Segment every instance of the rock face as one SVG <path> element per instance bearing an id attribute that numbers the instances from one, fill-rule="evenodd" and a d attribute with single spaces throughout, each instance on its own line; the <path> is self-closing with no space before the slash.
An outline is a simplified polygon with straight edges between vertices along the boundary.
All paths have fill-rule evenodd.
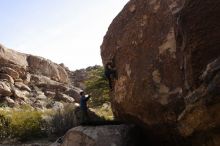
<path id="1" fill-rule="evenodd" d="M 59 65 L 56 64 L 51 62 L 50 60 L 47 60 L 43 58 L 30 55 L 27 58 L 28 63 L 30 72 L 44 75 L 45 76 L 50 77 L 51 79 L 59 82 L 68 83 L 68 75 L 64 68 Z"/>
<path id="2" fill-rule="evenodd" d="M 113 62 L 117 70 L 118 77 L 114 82 L 114 87 L 112 104 L 114 114 L 122 120 L 135 122 L 144 127 L 153 141 L 157 139 L 164 141 L 173 141 L 168 145 L 175 145 L 172 137 L 183 139 L 202 146 L 202 142 L 198 144 L 195 139 L 201 138 L 201 135 L 206 138 L 206 143 L 214 143 L 215 146 L 219 145 L 219 133 L 215 130 L 219 128 L 220 116 L 217 112 L 219 108 L 219 98 L 218 72 L 219 68 L 211 64 L 217 64 L 218 61 L 211 63 L 220 56 L 219 46 L 220 38 L 220 20 L 220 2 L 215 0 L 204 1 L 196 0 L 131 0 L 113 21 L 108 30 L 101 47 L 101 53 L 104 65 L 109 61 Z M 203 73 L 206 74 L 204 78 L 200 78 Z M 215 95 L 211 95 L 211 91 L 215 91 Z M 208 100 L 213 104 L 205 104 Z"/>
<path id="3" fill-rule="evenodd" d="M 25 54 L 19 53 L 13 50 L 7 49 L 6 50 L 4 46 L 0 44 L 0 62 L 2 63 L 17 64 L 15 65 L 19 64 L 20 66 L 25 68 L 28 64 L 26 58 L 27 56 Z"/>
<path id="4" fill-rule="evenodd" d="M 52 103 L 46 103 L 49 101 L 60 101 L 69 103 L 75 102 L 74 98 L 77 99 L 79 98 L 79 89 L 71 85 L 70 82 L 69 76 L 65 68 L 51 61 L 44 58 L 26 54 L 23 54 L 6 48 L 0 45 L 0 100 L 4 103 L 11 107 L 20 105 L 24 104 L 28 104 L 36 108 L 45 108 Z"/>
<path id="5" fill-rule="evenodd" d="M 136 146 L 139 144 L 138 141 L 134 141 L 134 137 L 136 133 L 132 130 L 134 130 L 134 126 L 124 125 L 112 125 L 108 126 L 97 126 L 91 127 L 87 126 L 83 127 L 82 126 L 76 127 L 68 131 L 64 137 L 64 140 L 61 146 L 109 146 Z"/>

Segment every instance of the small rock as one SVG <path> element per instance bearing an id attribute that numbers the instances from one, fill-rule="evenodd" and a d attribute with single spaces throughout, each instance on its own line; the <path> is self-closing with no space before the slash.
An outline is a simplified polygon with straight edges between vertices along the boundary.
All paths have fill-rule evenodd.
<path id="1" fill-rule="evenodd" d="M 0 70 L 1 73 L 5 73 L 9 75 L 13 78 L 15 79 L 19 78 L 19 75 L 17 71 L 11 68 L 7 67 L 1 67 Z"/>
<path id="2" fill-rule="evenodd" d="M 23 99 L 17 98 L 16 100 L 15 98 L 15 103 L 19 105 L 26 105 L 27 104 Z"/>
<path id="3" fill-rule="evenodd" d="M 49 91 L 45 91 L 44 93 L 47 97 L 54 98 L 56 94 L 55 92 Z"/>
<path id="4" fill-rule="evenodd" d="M 44 108 L 46 104 L 45 102 L 41 100 L 37 100 L 36 102 L 35 100 L 34 107 L 36 107 L 41 109 L 45 109 Z"/>
<path id="5" fill-rule="evenodd" d="M 20 99 L 24 100 L 25 101 L 27 99 L 26 94 L 27 96 L 27 92 L 23 92 L 16 88 L 14 88 L 13 91 L 14 97 Z"/>
<path id="6" fill-rule="evenodd" d="M 63 110 L 64 108 L 64 107 L 63 103 L 56 101 L 54 102 L 53 102 L 49 104 L 45 107 L 50 108 L 51 108 L 55 110 L 55 111 L 59 110 Z"/>
<path id="7" fill-rule="evenodd" d="M 43 100 L 48 98 L 43 94 L 38 95 L 35 97 L 38 99 L 40 99 Z"/>
<path id="8" fill-rule="evenodd" d="M 31 90 L 28 86 L 21 82 L 15 82 L 15 86 L 20 89 L 22 90 L 26 90 L 26 91 L 30 92 Z"/>
<path id="9" fill-rule="evenodd" d="M 5 96 L 3 100 L 7 103 L 7 105 L 10 107 L 14 107 L 16 104 L 14 100 L 7 96 L 6 97 Z"/>
<path id="10" fill-rule="evenodd" d="M 13 78 L 9 75 L 4 73 L 0 73 L 0 79 L 4 79 L 8 81 L 10 83 L 14 84 L 14 82 Z"/>
<path id="11" fill-rule="evenodd" d="M 31 78 L 31 74 L 27 73 L 25 79 L 24 78 L 24 83 L 27 84 L 30 82 Z"/>
<path id="12" fill-rule="evenodd" d="M 75 101 L 73 98 L 67 95 L 62 93 L 58 93 L 56 96 L 57 99 L 60 100 L 64 101 L 65 102 L 70 102 L 71 103 Z"/>
<path id="13" fill-rule="evenodd" d="M 129 10 L 132 14 L 136 9 L 136 6 L 135 5 L 131 5 L 129 8 Z"/>
<path id="14" fill-rule="evenodd" d="M 16 82 L 23 82 L 23 80 L 19 78 L 14 80 Z"/>
<path id="15" fill-rule="evenodd" d="M 0 81 L 0 95 L 5 96 L 11 96 L 12 94 L 12 93 L 9 83 L 8 83 L 4 81 Z"/>

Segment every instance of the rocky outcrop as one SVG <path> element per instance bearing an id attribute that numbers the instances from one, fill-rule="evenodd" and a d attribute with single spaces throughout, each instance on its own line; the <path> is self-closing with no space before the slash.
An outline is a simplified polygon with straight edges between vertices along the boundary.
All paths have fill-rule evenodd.
<path id="1" fill-rule="evenodd" d="M 101 53 L 104 66 L 108 61 L 112 61 L 117 70 L 118 78 L 114 80 L 114 85 L 112 105 L 114 114 L 121 120 L 134 122 L 144 127 L 152 141 L 155 142 L 155 138 L 171 145 L 175 145 L 174 139 L 191 141 L 189 143 L 195 143 L 196 138 L 205 139 L 207 143 L 211 143 L 212 139 L 215 146 L 219 145 L 219 133 L 216 132 L 219 127 L 218 121 L 220 116 L 217 112 L 219 108 L 218 77 L 217 67 L 211 68 L 215 65 L 209 64 L 220 56 L 219 46 L 220 38 L 220 23 L 218 19 L 220 16 L 220 2 L 213 0 L 206 1 L 194 0 L 151 0 L 147 1 L 143 0 L 131 0 L 113 21 L 108 30 L 101 47 Z M 214 104 L 207 104 L 206 101 L 209 101 Z M 214 78 L 212 74 L 217 75 Z M 208 85 L 206 79 L 210 82 Z M 202 145 L 200 142 L 196 144 Z"/>
<path id="2" fill-rule="evenodd" d="M 82 126 L 76 127 L 68 131 L 64 137 L 61 146 L 73 146 L 71 145 L 78 146 L 136 146 L 140 143 L 137 141 L 138 137 L 138 133 L 134 126 L 128 125 L 110 125 L 108 126 L 92 126 L 94 127 L 86 126 Z M 134 138 L 136 137 L 137 139 Z"/>
<path id="3" fill-rule="evenodd" d="M 11 107 L 26 104 L 28 104 L 39 109 L 43 109 L 49 107 L 47 101 L 59 101 L 71 103 L 75 102 L 75 99 L 78 99 L 79 95 L 79 89 L 73 86 L 69 82 L 69 77 L 67 72 L 65 68 L 51 61 L 44 58 L 26 54 L 23 54 L 6 48 L 0 45 L 0 94 L 1 102 Z"/>
<path id="4" fill-rule="evenodd" d="M 18 79 L 19 77 L 19 73 L 13 69 L 9 67 L 2 67 L 0 70 L 1 73 L 4 73 L 10 76 L 14 79 Z"/>
<path id="5" fill-rule="evenodd" d="M 29 67 L 29 71 L 32 73 L 42 75 L 49 77 L 53 80 L 64 83 L 68 83 L 68 75 L 64 68 L 59 65 L 54 63 L 49 60 L 47 60 L 43 58 L 30 55 L 27 58 L 28 65 Z"/>
<path id="6" fill-rule="evenodd" d="M 27 57 L 27 55 L 20 53 L 10 49 L 6 49 L 3 45 L 0 44 L 0 62 L 4 64 L 11 64 L 18 65 L 25 68 L 28 64 L 26 59 Z"/>

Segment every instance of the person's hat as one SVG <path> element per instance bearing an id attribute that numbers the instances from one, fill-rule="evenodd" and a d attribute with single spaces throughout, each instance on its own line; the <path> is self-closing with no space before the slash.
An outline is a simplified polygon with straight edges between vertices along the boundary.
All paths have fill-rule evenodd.
<path id="1" fill-rule="evenodd" d="M 81 95 L 85 92 L 83 90 L 78 93 Z"/>

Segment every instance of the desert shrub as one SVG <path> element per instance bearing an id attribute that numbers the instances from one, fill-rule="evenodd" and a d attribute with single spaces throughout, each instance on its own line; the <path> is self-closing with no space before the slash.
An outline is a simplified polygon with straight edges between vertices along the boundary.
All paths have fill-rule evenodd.
<path id="1" fill-rule="evenodd" d="M 69 129 L 74 127 L 78 125 L 78 119 L 77 119 L 75 111 L 76 107 L 72 104 L 68 104 L 64 105 L 64 110 L 59 110 L 55 112 L 51 113 L 50 114 L 51 119 L 50 120 L 46 122 L 46 129 L 47 135 L 54 135 L 61 136 L 66 133 Z"/>
<path id="2" fill-rule="evenodd" d="M 25 141 L 33 139 L 35 139 L 43 137 L 55 137 L 64 135 L 68 130 L 74 127 L 79 125 L 80 118 L 79 109 L 73 104 L 64 104 L 64 109 L 56 111 L 52 110 L 46 110 L 42 112 L 35 110 L 29 106 L 24 106 L 23 105 L 21 109 L 11 109 L 13 108 L 4 109 L 0 110 L 0 140 L 10 139 L 10 138 L 19 140 L 20 141 Z"/>
<path id="3" fill-rule="evenodd" d="M 12 137 L 18 138 L 21 140 L 27 140 L 33 138 L 41 137 L 46 134 L 41 130 L 42 125 L 40 124 L 44 121 L 42 121 L 41 113 L 37 111 L 30 111 L 24 110 L 26 111 L 20 111 L 13 113 L 11 117 L 13 117 L 11 120 L 11 129 L 13 130 Z"/>
<path id="4" fill-rule="evenodd" d="M 0 119 L 0 134 L 2 139 L 5 138 L 15 138 L 21 141 L 28 140 L 33 138 L 37 138 L 41 137 L 45 135 L 44 131 L 42 131 L 42 121 L 41 114 L 43 113 L 33 110 L 23 110 L 25 109 L 18 110 L 13 109 L 5 111 L 3 109 L 0 113 L 1 114 Z"/>
<path id="5" fill-rule="evenodd" d="M 4 115 L 0 115 L 0 140 L 2 140 L 10 136 L 11 131 L 10 127 L 10 123 L 11 123 L 10 119 L 5 117 Z"/>
<path id="6" fill-rule="evenodd" d="M 58 136 L 62 136 L 70 129 L 79 125 L 81 125 L 82 114 L 80 109 L 79 107 L 72 104 L 66 104 L 65 106 L 64 104 L 64 109 L 53 113 L 51 116 L 51 118 L 48 122 L 47 120 L 47 129 L 46 127 L 47 134 L 49 137 L 53 137 L 54 135 Z M 105 118 L 103 117 L 98 116 L 95 112 L 91 111 L 88 111 L 89 120 L 87 124 L 95 124 L 96 122 L 100 123 L 103 121 L 105 121 Z"/>
<path id="7" fill-rule="evenodd" d="M 106 120 L 114 120 L 114 118 L 110 104 L 111 103 L 107 103 L 103 104 L 103 105 L 96 108 L 94 108 L 94 112 L 99 116 L 102 118 L 104 118 Z"/>
<path id="8" fill-rule="evenodd" d="M 7 104 L 5 103 L 0 103 L 0 107 L 5 108 L 3 107 L 7 107 Z"/>

